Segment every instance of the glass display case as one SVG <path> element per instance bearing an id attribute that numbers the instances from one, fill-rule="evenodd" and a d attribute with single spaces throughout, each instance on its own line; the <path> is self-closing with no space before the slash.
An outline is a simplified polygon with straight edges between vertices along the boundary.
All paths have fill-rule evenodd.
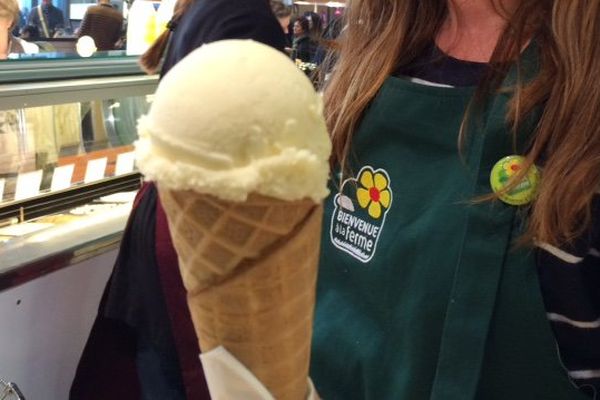
<path id="1" fill-rule="evenodd" d="M 19 68 L 13 71 L 12 83 L 0 83 L 0 252 L 2 260 L 0 267 L 0 290 L 69 264 L 67 254 L 76 254 L 80 261 L 88 248 L 90 257 L 98 252 L 98 248 L 109 249 L 117 245 L 141 178 L 135 168 L 133 152 L 137 119 L 148 111 L 157 82 L 157 77 L 142 75 L 133 58 L 123 57 L 115 67 L 104 63 L 105 59 L 89 60 L 56 60 L 57 64 L 45 64 L 42 73 L 36 73 L 36 80 L 25 78 L 41 61 L 19 61 Z M 61 265 L 48 266 L 49 260 L 58 257 L 62 260 Z M 68 79 L 56 79 L 61 70 Z M 74 78 L 70 70 L 77 71 Z"/>
<path id="2" fill-rule="evenodd" d="M 67 399 L 76 367 L 96 314 L 104 287 L 113 267 L 122 235 L 141 177 L 136 170 L 132 153 L 138 117 L 148 111 L 159 78 L 142 74 L 134 57 L 119 56 L 105 57 L 98 56 L 85 59 L 56 58 L 0 61 L 0 320 L 0 380 L 16 383 L 27 399 Z"/>

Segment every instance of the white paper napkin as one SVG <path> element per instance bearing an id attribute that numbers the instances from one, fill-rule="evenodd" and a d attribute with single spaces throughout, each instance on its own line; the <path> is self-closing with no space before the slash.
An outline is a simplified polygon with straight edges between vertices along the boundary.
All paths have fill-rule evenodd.
<path id="1" fill-rule="evenodd" d="M 261 382 L 240 362 L 222 346 L 220 346 L 210 351 L 202 354 L 200 356 L 209 390 L 212 400 L 275 400 L 274 398 Z M 309 387 L 309 393 L 306 400 L 320 400 L 309 377 L 307 384 Z"/>

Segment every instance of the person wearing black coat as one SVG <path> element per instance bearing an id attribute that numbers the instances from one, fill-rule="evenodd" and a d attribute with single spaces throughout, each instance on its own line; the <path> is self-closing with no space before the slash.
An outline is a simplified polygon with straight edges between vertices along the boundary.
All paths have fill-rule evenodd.
<path id="1" fill-rule="evenodd" d="M 318 45 L 311 37 L 309 31 L 309 21 L 304 17 L 300 17 L 294 22 L 293 27 L 294 38 L 291 56 L 292 60 L 299 60 L 303 62 L 312 62 L 316 53 Z"/>

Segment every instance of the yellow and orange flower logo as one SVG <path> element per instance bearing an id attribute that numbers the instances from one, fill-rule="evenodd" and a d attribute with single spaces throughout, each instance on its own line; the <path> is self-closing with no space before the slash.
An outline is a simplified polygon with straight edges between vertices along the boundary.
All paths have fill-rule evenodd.
<path id="1" fill-rule="evenodd" d="M 504 171 L 508 177 L 510 177 L 516 174 L 521 170 L 522 166 L 522 161 L 514 158 L 513 158 L 504 163 L 503 166 Z"/>
<path id="2" fill-rule="evenodd" d="M 377 219 L 381 217 L 383 209 L 387 209 L 389 207 L 391 200 L 391 194 L 388 185 L 389 183 L 387 178 L 384 174 L 377 172 L 374 173 L 370 170 L 364 170 L 359 177 L 359 186 L 356 193 L 358 202 L 361 207 L 367 209 L 368 213 L 372 218 Z"/>

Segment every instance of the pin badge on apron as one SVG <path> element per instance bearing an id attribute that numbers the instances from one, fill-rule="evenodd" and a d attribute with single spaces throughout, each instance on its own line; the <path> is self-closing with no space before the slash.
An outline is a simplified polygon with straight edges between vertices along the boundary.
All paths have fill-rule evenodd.
<path id="1" fill-rule="evenodd" d="M 333 245 L 365 264 L 370 261 L 376 252 L 377 243 L 384 226 L 386 215 L 392 203 L 392 192 L 388 173 L 382 169 L 375 169 L 370 166 L 364 166 L 354 178 L 349 178 L 342 183 L 339 193 L 333 197 L 334 209 L 330 225 L 330 237 Z"/>
<path id="2" fill-rule="evenodd" d="M 534 199 L 537 194 L 540 178 L 540 174 L 539 170 L 535 165 L 531 165 L 521 180 L 510 191 L 505 191 L 511 181 L 512 177 L 517 175 L 524 167 L 525 163 L 525 157 L 516 155 L 512 155 L 503 158 L 494 165 L 490 174 L 490 184 L 493 191 L 499 195 L 500 200 L 510 205 L 517 206 L 528 204 Z"/>

